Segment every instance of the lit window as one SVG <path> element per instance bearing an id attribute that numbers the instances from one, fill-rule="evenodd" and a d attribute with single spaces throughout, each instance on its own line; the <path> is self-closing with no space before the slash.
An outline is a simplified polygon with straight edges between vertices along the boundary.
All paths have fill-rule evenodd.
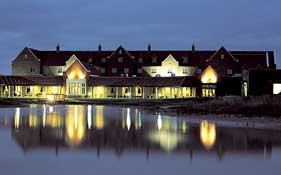
<path id="1" fill-rule="evenodd" d="M 112 68 L 112 73 L 117 73 L 117 68 Z"/>
<path id="2" fill-rule="evenodd" d="M 41 87 L 40 90 L 41 93 L 45 92 L 44 91 L 44 87 Z"/>
<path id="3" fill-rule="evenodd" d="M 173 73 L 171 68 L 168 68 L 168 73 Z"/>
<path id="4" fill-rule="evenodd" d="M 187 57 L 183 57 L 183 63 L 188 63 L 188 58 Z"/>
<path id="5" fill-rule="evenodd" d="M 105 73 L 105 68 L 101 68 L 101 73 Z"/>
<path id="6" fill-rule="evenodd" d="M 157 57 L 153 57 L 152 59 L 152 63 L 157 63 Z"/>
<path id="7" fill-rule="evenodd" d="M 118 62 L 123 62 L 123 57 L 118 57 Z"/>
<path id="8" fill-rule="evenodd" d="M 224 54 L 221 54 L 221 59 L 224 59 Z"/>
<path id="9" fill-rule="evenodd" d="M 273 93 L 274 95 L 281 94 L 281 84 L 273 84 Z"/>
<path id="10" fill-rule="evenodd" d="M 142 72 L 142 68 L 138 68 L 138 73 L 141 74 Z"/>
<path id="11" fill-rule="evenodd" d="M 26 91 L 28 95 L 31 91 L 30 88 L 31 87 L 27 87 Z"/>
<path id="12" fill-rule="evenodd" d="M 228 75 L 232 75 L 232 69 L 227 69 L 227 73 Z"/>
<path id="13" fill-rule="evenodd" d="M 85 94 L 86 92 L 86 86 L 83 82 L 82 84 L 82 94 Z"/>
<path id="14" fill-rule="evenodd" d="M 62 68 L 58 68 L 58 73 L 62 73 Z"/>
<path id="15" fill-rule="evenodd" d="M 187 69 L 183 69 L 183 74 L 187 74 Z"/>
<path id="16" fill-rule="evenodd" d="M 139 58 L 138 61 L 139 63 L 143 63 L 143 58 Z"/>
<path id="17" fill-rule="evenodd" d="M 129 68 L 124 68 L 124 73 L 127 74 L 129 73 Z"/>
<path id="18" fill-rule="evenodd" d="M 106 58 L 102 58 L 101 61 L 102 63 L 106 63 Z"/>
<path id="19" fill-rule="evenodd" d="M 154 67 L 151 72 L 154 73 L 156 73 L 156 69 Z"/>

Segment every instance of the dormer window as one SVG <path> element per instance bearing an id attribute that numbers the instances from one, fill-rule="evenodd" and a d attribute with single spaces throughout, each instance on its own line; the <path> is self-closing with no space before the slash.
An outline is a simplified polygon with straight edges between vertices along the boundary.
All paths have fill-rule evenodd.
<path id="1" fill-rule="evenodd" d="M 123 57 L 118 57 L 118 62 L 123 62 Z"/>
<path id="2" fill-rule="evenodd" d="M 221 54 L 221 59 L 224 59 L 225 58 L 224 54 Z"/>
<path id="3" fill-rule="evenodd" d="M 152 63 L 157 63 L 157 57 L 153 57 L 152 59 Z"/>
<path id="4" fill-rule="evenodd" d="M 102 58 L 101 61 L 102 63 L 106 63 L 106 58 Z"/>
<path id="5" fill-rule="evenodd" d="M 142 74 L 142 68 L 138 68 L 138 73 L 141 74 Z"/>
<path id="6" fill-rule="evenodd" d="M 112 68 L 112 73 L 117 73 L 117 68 Z"/>
<path id="7" fill-rule="evenodd" d="M 93 60 L 91 59 L 93 58 L 89 58 L 88 61 L 88 63 L 92 63 Z"/>
<path id="8" fill-rule="evenodd" d="M 233 73 L 232 69 L 227 69 L 227 73 L 228 75 L 232 75 Z"/>
<path id="9" fill-rule="evenodd" d="M 124 68 L 124 73 L 127 74 L 129 73 L 129 68 Z"/>
<path id="10" fill-rule="evenodd" d="M 120 56 L 122 54 L 122 50 L 120 48 L 119 52 Z"/>
<path id="11" fill-rule="evenodd" d="M 102 68 L 100 69 L 102 74 L 105 73 L 105 68 Z"/>
<path id="12" fill-rule="evenodd" d="M 183 57 L 183 63 L 188 63 L 188 57 Z"/>

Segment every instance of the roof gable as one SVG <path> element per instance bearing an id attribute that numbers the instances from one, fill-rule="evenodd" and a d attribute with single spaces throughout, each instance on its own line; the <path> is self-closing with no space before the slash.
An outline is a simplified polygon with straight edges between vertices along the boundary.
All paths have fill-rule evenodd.
<path id="1" fill-rule="evenodd" d="M 65 70 L 69 69 L 77 60 L 80 65 L 88 72 L 90 71 L 86 68 L 86 66 L 76 57 L 77 56 L 73 54 L 69 59 L 69 60 L 66 61 L 66 66 Z"/>
<path id="2" fill-rule="evenodd" d="M 218 75 L 214 69 L 209 65 L 202 73 L 201 76 L 201 82 L 205 84 L 216 83 L 217 83 L 218 77 Z"/>
<path id="3" fill-rule="evenodd" d="M 225 57 L 227 57 L 227 56 L 232 58 L 232 59 L 237 62 L 240 60 L 237 59 L 228 51 L 222 46 L 219 50 L 214 53 L 210 58 L 205 61 L 208 62 L 215 58 L 220 54 L 226 54 Z"/>
<path id="4" fill-rule="evenodd" d="M 162 66 L 179 66 L 179 62 L 170 54 L 171 55 L 167 55 L 169 56 L 164 60 L 162 62 Z"/>
<path id="5" fill-rule="evenodd" d="M 12 61 L 15 62 L 13 61 L 18 61 L 23 59 L 27 60 L 25 59 L 30 59 L 30 58 L 36 61 L 40 62 L 40 58 L 39 60 L 38 57 L 34 54 L 30 48 L 26 47 L 20 52 L 20 54 Z M 25 58 L 25 56 L 26 54 L 27 58 Z"/>
<path id="6" fill-rule="evenodd" d="M 112 57 L 116 54 L 123 55 L 124 55 L 125 52 L 125 55 L 129 56 L 131 59 L 132 57 L 133 56 L 120 45 L 109 57 Z M 121 50 L 121 54 L 120 53 Z"/>

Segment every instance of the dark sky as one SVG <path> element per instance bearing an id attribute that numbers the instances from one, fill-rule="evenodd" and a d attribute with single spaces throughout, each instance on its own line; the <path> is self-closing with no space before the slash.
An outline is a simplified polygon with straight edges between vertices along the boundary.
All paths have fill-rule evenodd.
<path id="1" fill-rule="evenodd" d="M 196 44 L 197 49 L 204 50 L 216 50 L 222 45 L 231 50 L 275 50 L 275 56 L 278 67 L 281 68 L 281 61 L 278 56 L 281 55 L 281 0 L 77 0 L 72 2 L 69 0 L 47 0 L 43 1 L 35 0 L 1 0 L 0 5 L 0 74 L 11 74 L 11 60 L 26 46 L 43 50 L 54 50 L 58 42 L 63 50 L 96 50 L 99 43 L 101 43 L 104 49 L 116 49 L 118 45 L 122 45 L 127 49 L 136 49 L 134 50 L 146 49 L 148 43 L 152 43 L 152 49 L 183 49 L 190 50 L 192 43 Z"/>

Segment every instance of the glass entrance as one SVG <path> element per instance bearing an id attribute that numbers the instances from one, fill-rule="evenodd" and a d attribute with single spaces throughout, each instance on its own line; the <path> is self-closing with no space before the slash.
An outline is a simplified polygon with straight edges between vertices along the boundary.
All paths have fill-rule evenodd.
<path id="1" fill-rule="evenodd" d="M 216 86 L 214 85 L 203 85 L 202 88 L 202 97 L 215 97 L 216 95 Z"/>
<path id="2" fill-rule="evenodd" d="M 71 95 L 75 96 L 78 95 L 80 96 L 81 95 L 86 95 L 86 84 L 85 80 L 67 80 L 67 89 L 68 95 L 72 96 Z"/>

